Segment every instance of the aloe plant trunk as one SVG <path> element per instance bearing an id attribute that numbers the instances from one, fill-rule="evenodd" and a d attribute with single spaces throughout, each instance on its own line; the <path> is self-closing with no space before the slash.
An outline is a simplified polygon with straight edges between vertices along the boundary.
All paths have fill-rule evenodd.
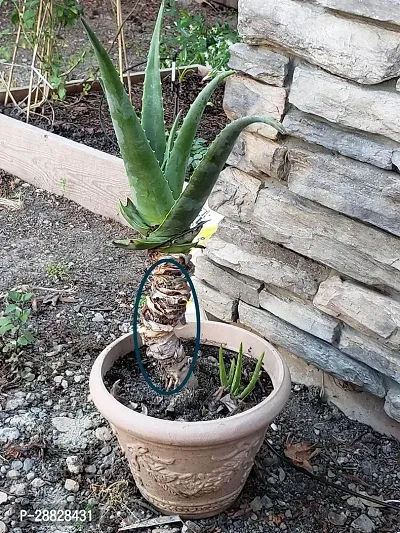
<path id="1" fill-rule="evenodd" d="M 147 355 L 155 359 L 161 366 L 167 381 L 167 388 L 175 387 L 182 382 L 186 375 L 190 364 L 189 356 L 185 352 L 181 342 L 173 331 L 184 319 L 187 304 L 190 298 L 190 287 L 180 269 L 172 263 L 163 263 L 154 268 L 151 277 L 151 289 L 141 310 L 141 325 L 139 332 L 147 348 Z M 167 257 L 175 260 L 190 272 L 193 268 L 189 255 L 179 254 L 164 254 L 155 250 L 148 253 L 153 263 Z"/>

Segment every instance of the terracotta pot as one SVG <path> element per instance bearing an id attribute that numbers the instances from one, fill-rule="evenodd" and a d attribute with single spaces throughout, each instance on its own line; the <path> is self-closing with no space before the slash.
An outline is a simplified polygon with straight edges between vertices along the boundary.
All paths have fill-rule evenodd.
<path id="1" fill-rule="evenodd" d="M 265 340 L 250 332 L 232 325 L 213 322 L 203 322 L 201 326 L 201 344 L 224 346 L 228 349 L 236 352 L 241 341 L 246 355 L 257 357 L 265 351 L 264 366 L 273 383 L 274 389 L 270 396 L 255 407 L 231 417 L 210 421 L 187 422 L 158 419 L 141 414 L 122 405 L 107 390 L 103 382 L 103 377 L 117 359 L 133 350 L 133 334 L 125 335 L 114 342 L 101 353 L 95 362 L 90 377 L 90 390 L 92 399 L 100 412 L 110 423 L 129 462 L 134 479 L 142 495 L 159 510 L 167 514 L 178 514 L 186 518 L 210 517 L 227 509 L 239 495 L 252 468 L 255 456 L 262 444 L 269 425 L 284 407 L 290 392 L 290 377 L 288 369 L 278 352 Z M 195 337 L 195 323 L 189 323 L 177 330 L 178 337 L 187 339 Z"/>

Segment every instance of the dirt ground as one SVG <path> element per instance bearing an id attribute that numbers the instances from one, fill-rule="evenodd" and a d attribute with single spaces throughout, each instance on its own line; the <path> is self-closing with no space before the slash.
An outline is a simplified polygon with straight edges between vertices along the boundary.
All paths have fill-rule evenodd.
<path id="1" fill-rule="evenodd" d="M 115 438 L 88 398 L 88 377 L 93 360 L 105 346 L 130 327 L 132 307 L 138 285 L 148 264 L 145 255 L 117 250 L 111 243 L 112 239 L 123 236 L 125 228 L 90 213 L 72 203 L 21 183 L 11 186 L 10 179 L 3 175 L 0 184 L 8 196 L 20 195 L 22 206 L 19 210 L 0 209 L 0 290 L 3 306 L 5 293 L 13 287 L 27 286 L 36 295 L 38 307 L 30 322 L 37 343 L 22 356 L 20 376 L 12 377 L 2 372 L 0 390 L 0 529 L 8 533 L 115 532 L 121 525 L 160 515 L 148 509 L 136 489 Z M 245 532 L 338 533 L 357 532 L 397 533 L 399 526 L 399 512 L 372 506 L 367 502 L 318 483 L 279 460 L 269 451 L 266 440 L 240 499 L 230 511 L 215 518 L 186 524 L 184 531 L 215 533 Z M 400 492 L 400 443 L 376 434 L 366 426 L 350 421 L 336 409 L 325 404 L 317 391 L 294 386 L 290 401 L 269 431 L 268 438 L 281 453 L 293 449 L 292 444 L 310 443 L 317 454 L 310 460 L 314 473 L 343 487 L 373 495 L 384 500 L 398 499 Z M 20 517 L 20 511 L 39 508 L 91 509 L 93 516 L 92 523 L 56 524 L 34 523 Z M 141 531 L 157 533 L 179 533 L 183 527 L 180 523 Z M 52 278 L 54 265 L 62 265 L 63 281 Z"/>

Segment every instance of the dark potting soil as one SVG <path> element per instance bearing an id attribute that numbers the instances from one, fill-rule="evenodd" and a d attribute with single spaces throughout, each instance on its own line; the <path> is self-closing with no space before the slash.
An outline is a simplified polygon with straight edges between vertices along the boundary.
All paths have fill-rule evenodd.
<path id="1" fill-rule="evenodd" d="M 53 101 L 45 103 L 43 109 L 31 115 L 30 123 L 45 130 L 119 157 L 119 152 L 106 100 L 100 92 L 90 92 L 86 95 L 69 95 L 64 102 Z M 206 108 L 196 136 L 211 142 L 229 121 L 222 108 L 224 89 L 222 84 L 214 94 Z M 188 73 L 185 77 L 181 86 L 179 107 L 184 117 L 190 106 L 206 83 L 202 81 L 202 77 L 196 73 Z M 166 128 L 170 129 L 174 119 L 174 100 L 170 77 L 163 78 L 163 86 Z M 143 83 L 132 85 L 132 102 L 139 114 L 141 110 Z M 6 106 L 0 107 L 0 113 L 21 120 L 26 120 L 25 113 L 19 114 L 17 109 L 11 103 Z"/>
<path id="2" fill-rule="evenodd" d="M 194 372 L 199 385 L 194 389 L 187 387 L 177 394 L 164 396 L 153 391 L 146 381 L 140 370 L 134 353 L 130 353 L 118 360 L 106 375 L 104 379 L 108 390 L 112 392 L 121 403 L 130 408 L 157 418 L 172 420 L 199 421 L 212 420 L 222 418 L 250 409 L 266 398 L 273 390 L 272 383 L 267 373 L 263 370 L 257 384 L 253 391 L 244 401 L 239 403 L 231 412 L 225 404 L 220 401 L 214 401 L 213 396 L 220 388 L 218 358 L 218 347 L 201 344 L 198 360 Z M 146 357 L 145 348 L 140 350 L 144 367 L 155 385 L 162 389 L 166 389 L 159 367 Z M 243 358 L 242 390 L 249 382 L 254 372 L 256 361 L 248 357 Z M 237 357 L 236 353 L 224 350 L 225 367 L 229 369 L 232 357 Z M 193 341 L 188 341 L 184 343 L 186 354 L 194 353 L 195 345 Z"/>

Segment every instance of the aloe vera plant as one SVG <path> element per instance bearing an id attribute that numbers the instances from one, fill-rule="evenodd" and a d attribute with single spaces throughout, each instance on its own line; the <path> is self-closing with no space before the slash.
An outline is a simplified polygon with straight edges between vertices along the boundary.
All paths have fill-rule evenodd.
<path id="1" fill-rule="evenodd" d="M 198 217 L 212 190 L 241 131 L 252 123 L 259 122 L 270 125 L 283 133 L 283 127 L 272 118 L 259 116 L 245 117 L 232 122 L 218 135 L 190 177 L 188 184 L 184 187 L 192 146 L 195 141 L 196 132 L 206 106 L 214 91 L 233 71 L 220 73 L 199 93 L 182 123 L 180 113 L 168 134 L 165 130 L 164 109 L 161 86 L 159 47 L 165 0 L 161 4 L 150 47 L 145 75 L 142 109 L 140 120 L 132 105 L 117 72 L 104 48 L 88 24 L 82 20 L 97 57 L 104 89 L 131 191 L 131 197 L 120 203 L 121 213 L 130 226 L 140 233 L 140 238 L 115 241 L 116 245 L 129 250 L 147 250 L 153 262 L 165 257 L 172 257 L 187 268 L 191 268 L 189 251 L 200 244 L 193 242 L 201 230 L 203 224 Z M 190 295 L 189 286 L 178 268 L 164 262 L 153 270 L 151 292 L 141 310 L 141 322 L 140 333 L 147 347 L 148 354 L 158 360 L 164 368 L 169 387 L 182 381 L 187 371 L 188 359 L 179 340 L 174 333 L 174 328 L 182 321 Z"/>
<path id="2" fill-rule="evenodd" d="M 265 353 L 263 352 L 258 360 L 251 378 L 246 387 L 241 390 L 243 363 L 243 346 L 241 342 L 239 349 L 237 359 L 232 358 L 229 373 L 227 375 L 223 354 L 222 345 L 219 350 L 219 370 L 221 387 L 228 391 L 231 395 L 239 400 L 243 400 L 249 396 L 254 389 L 260 377 Z"/>

